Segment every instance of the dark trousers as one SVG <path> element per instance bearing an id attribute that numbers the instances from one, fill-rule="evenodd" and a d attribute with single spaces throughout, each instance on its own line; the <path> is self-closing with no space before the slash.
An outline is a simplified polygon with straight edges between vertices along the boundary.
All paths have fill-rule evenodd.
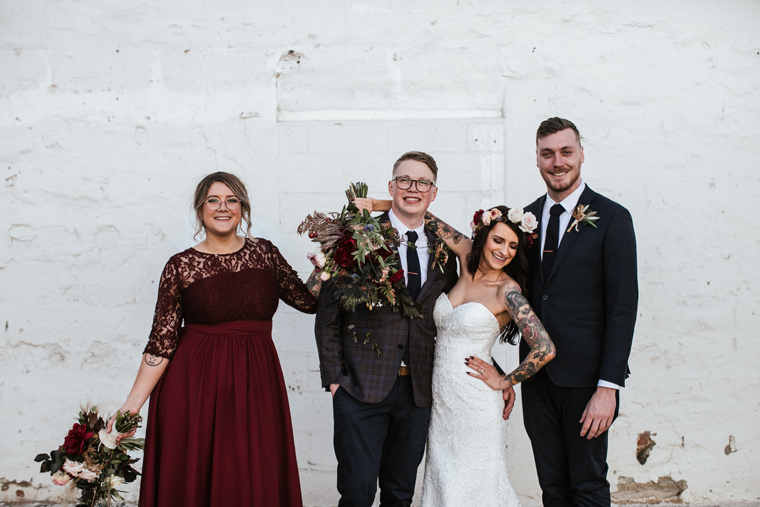
<path id="1" fill-rule="evenodd" d="M 522 384 L 522 391 L 524 423 L 532 444 L 544 506 L 556 507 L 577 506 L 611 506 L 610 487 L 606 478 L 608 470 L 607 462 L 608 432 L 590 440 L 580 436 L 582 426 L 579 421 L 588 402 L 597 388 L 576 388 L 560 387 L 553 384 L 543 369 L 533 379 Z M 615 413 L 617 418 L 619 405 L 619 393 L 616 393 L 617 407 Z"/>
<path id="2" fill-rule="evenodd" d="M 373 504 L 379 477 L 381 507 L 409 507 L 412 502 L 418 467 L 423 457 L 430 414 L 430 407 L 417 407 L 414 402 L 410 376 L 404 376 L 398 378 L 388 397 L 379 403 L 364 403 L 356 400 L 341 387 L 337 390 L 333 399 L 334 433 L 334 446 L 338 464 L 338 490 L 341 496 L 338 507 L 369 507 Z"/>

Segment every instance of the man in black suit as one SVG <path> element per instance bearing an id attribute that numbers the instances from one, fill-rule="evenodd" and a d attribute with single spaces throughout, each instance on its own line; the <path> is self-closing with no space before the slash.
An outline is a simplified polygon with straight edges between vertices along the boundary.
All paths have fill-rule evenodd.
<path id="1" fill-rule="evenodd" d="M 371 310 L 359 306 L 351 313 L 343 309 L 339 296 L 330 282 L 324 284 L 321 291 L 315 329 L 323 387 L 333 393 L 334 446 L 338 464 L 339 507 L 371 507 L 379 478 L 381 507 L 409 507 L 412 502 L 418 466 L 423 456 L 432 399 L 432 373 L 436 328 L 432 315 L 434 303 L 442 291 L 450 289 L 457 280 L 455 255 L 449 255 L 442 270 L 433 261 L 427 247 L 434 244 L 435 236 L 424 227 L 424 214 L 436 195 L 437 165 L 431 156 L 421 152 L 408 152 L 400 157 L 394 165 L 389 191 L 392 198 L 391 211 L 378 218 L 382 224 L 396 228 L 401 239 L 398 255 L 409 295 L 415 299 L 422 312 L 422 317 L 411 319 L 387 305 Z"/>
<path id="2" fill-rule="evenodd" d="M 556 346 L 556 358 L 522 386 L 524 421 L 532 445 L 545 506 L 565 506 L 610 505 L 610 488 L 607 479 L 608 429 L 618 415 L 619 391 L 628 375 L 627 363 L 631 348 L 638 298 L 635 237 L 631 216 L 624 207 L 594 192 L 582 181 L 580 173 L 584 155 L 578 130 L 571 121 L 551 117 L 540 124 L 537 133 L 537 164 L 548 192 L 525 209 L 539 218 L 540 236 L 530 253 L 531 273 L 528 299 Z M 527 347 L 521 344 L 521 354 L 525 356 Z"/>

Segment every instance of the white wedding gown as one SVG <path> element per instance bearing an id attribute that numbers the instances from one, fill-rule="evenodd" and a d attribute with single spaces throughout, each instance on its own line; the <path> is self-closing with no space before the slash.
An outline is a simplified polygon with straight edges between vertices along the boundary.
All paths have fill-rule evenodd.
<path id="1" fill-rule="evenodd" d="M 471 506 L 494 507 L 501 506 L 512 507 L 519 506 L 518 498 L 508 479 L 506 448 L 506 422 L 502 418 L 504 404 L 501 391 L 493 390 L 480 380 L 464 373 L 471 370 L 464 364 L 465 358 L 473 355 L 488 361 L 500 331 L 497 318 L 482 303 L 470 302 L 453 308 L 446 294 L 442 294 L 436 302 L 433 314 L 438 333 L 436 343 L 432 387 L 433 399 L 428 436 L 422 502 L 422 507 L 462 507 Z"/>

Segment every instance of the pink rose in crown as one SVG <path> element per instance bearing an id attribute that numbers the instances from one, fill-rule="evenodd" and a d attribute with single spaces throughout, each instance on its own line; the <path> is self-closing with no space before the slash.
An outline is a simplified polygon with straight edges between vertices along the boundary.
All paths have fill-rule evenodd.
<path id="1" fill-rule="evenodd" d="M 528 212 L 523 214 L 521 222 L 519 229 L 528 234 L 532 233 L 536 228 L 538 224 L 537 218 L 530 212 Z"/>
<path id="2" fill-rule="evenodd" d="M 518 224 L 516 223 L 521 223 L 522 219 L 524 213 L 522 208 L 511 208 L 509 211 L 507 216 L 509 220 L 513 223 Z"/>

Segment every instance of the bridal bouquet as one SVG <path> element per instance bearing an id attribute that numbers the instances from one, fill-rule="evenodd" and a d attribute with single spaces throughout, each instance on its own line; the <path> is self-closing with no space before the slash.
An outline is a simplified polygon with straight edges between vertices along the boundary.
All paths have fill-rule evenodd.
<path id="1" fill-rule="evenodd" d="M 297 229 L 298 234 L 308 233 L 311 240 L 320 244 L 320 252 L 313 256 L 313 261 L 322 269 L 321 280 L 333 279 L 335 290 L 345 310 L 352 311 L 359 305 L 366 305 L 370 310 L 387 305 L 411 318 L 421 316 L 420 308 L 405 289 L 403 272 L 395 255 L 400 241 L 397 231 L 388 223 L 382 224 L 366 210 L 359 210 L 353 203 L 354 199 L 367 197 L 368 186 L 364 183 L 351 183 L 346 193 L 349 202 L 340 213 L 327 213 L 315 212 L 307 216 Z"/>
<path id="2" fill-rule="evenodd" d="M 41 462 L 40 473 L 49 472 L 55 485 L 75 487 L 80 491 L 80 500 L 76 507 L 91 507 L 106 502 L 109 506 L 112 498 L 122 502 L 124 500 L 116 488 L 122 484 L 133 482 L 137 477 L 138 473 L 131 465 L 139 459 L 129 457 L 128 451 L 143 449 L 144 439 L 127 437 L 116 443 L 119 436 L 130 432 L 139 427 L 142 419 L 139 414 L 118 414 L 111 433 L 106 432 L 106 423 L 98 413 L 97 407 L 82 409 L 79 413 L 78 420 L 69 431 L 60 447 L 49 454 L 40 454 L 35 457 L 35 462 Z"/>

